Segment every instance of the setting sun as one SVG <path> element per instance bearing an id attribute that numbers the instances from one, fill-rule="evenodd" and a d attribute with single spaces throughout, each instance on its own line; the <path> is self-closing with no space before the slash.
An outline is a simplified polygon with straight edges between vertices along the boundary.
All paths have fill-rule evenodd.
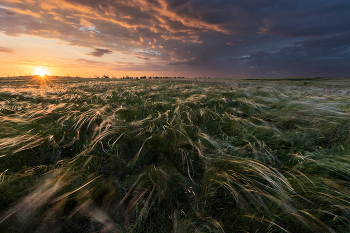
<path id="1" fill-rule="evenodd" d="M 48 71 L 42 68 L 43 67 L 39 67 L 35 69 L 35 75 L 46 76 L 44 75 L 49 75 Z"/>
<path id="2" fill-rule="evenodd" d="M 50 84 L 51 83 L 49 73 L 45 68 L 41 67 L 37 67 L 33 70 L 35 70 L 34 74 L 36 75 L 33 77 L 33 81 L 36 82 L 40 83 L 40 86 L 43 87 L 47 87 L 49 81 Z"/>

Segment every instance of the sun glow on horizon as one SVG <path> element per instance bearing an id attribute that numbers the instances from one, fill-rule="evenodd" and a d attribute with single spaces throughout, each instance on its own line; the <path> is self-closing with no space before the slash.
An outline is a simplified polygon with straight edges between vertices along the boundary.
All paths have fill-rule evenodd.
<path id="1" fill-rule="evenodd" d="M 41 88 L 47 88 L 49 83 L 53 84 L 50 79 L 51 78 L 49 73 L 45 68 L 41 67 L 36 67 L 34 72 L 35 76 L 33 77 L 33 81 L 39 83 Z"/>
<path id="2" fill-rule="evenodd" d="M 49 72 L 43 68 L 42 67 L 38 67 L 36 68 L 35 69 L 35 73 L 33 74 L 38 75 L 39 75 L 43 77 L 43 76 L 48 75 L 49 75 Z"/>

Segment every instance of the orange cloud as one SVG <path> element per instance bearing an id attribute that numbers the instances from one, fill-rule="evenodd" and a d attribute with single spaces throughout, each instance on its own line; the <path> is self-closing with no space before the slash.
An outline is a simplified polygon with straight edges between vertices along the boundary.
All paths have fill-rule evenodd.
<path id="1" fill-rule="evenodd" d="M 41 2 L 40 5 L 41 9 L 49 11 L 51 11 L 59 6 L 56 5 L 58 4 L 54 4 L 47 2 Z"/>
<path id="2" fill-rule="evenodd" d="M 95 27 L 94 24 L 93 24 L 88 21 L 84 19 L 82 19 L 81 18 L 80 23 L 83 27 L 90 28 L 94 28 Z"/>
<path id="3" fill-rule="evenodd" d="M 146 0 L 134 0 L 134 2 L 137 2 L 142 8 L 140 9 L 147 11 L 151 10 L 157 12 L 158 14 L 157 19 L 163 24 L 159 25 L 169 30 L 169 26 L 167 25 L 162 17 L 163 16 L 167 17 L 174 22 L 178 22 L 189 28 L 195 28 L 207 30 L 211 30 L 219 32 L 226 34 L 232 33 L 228 30 L 221 27 L 224 25 L 215 24 L 211 24 L 197 18 L 185 16 L 181 16 L 176 13 L 176 12 L 169 10 L 169 4 L 167 1 L 163 0 L 158 0 L 159 4 L 152 3 Z"/>

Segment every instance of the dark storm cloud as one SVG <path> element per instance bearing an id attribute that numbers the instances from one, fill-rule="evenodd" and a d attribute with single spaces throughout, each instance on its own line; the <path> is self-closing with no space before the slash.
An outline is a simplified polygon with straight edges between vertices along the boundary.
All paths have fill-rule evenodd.
<path id="1" fill-rule="evenodd" d="M 95 51 L 87 54 L 90 55 L 97 57 L 101 57 L 106 54 L 110 54 L 113 52 L 107 49 L 95 49 Z"/>
<path id="2" fill-rule="evenodd" d="M 274 51 L 260 50 L 249 56 L 240 59 L 244 61 L 244 62 L 255 70 L 262 72 L 267 72 L 269 70 L 281 73 L 293 73 L 300 76 L 305 75 L 323 76 L 344 75 L 349 72 L 350 62 L 350 30 L 349 32 L 343 33 L 330 37 L 314 39 L 309 39 L 302 41 L 295 42 L 290 45 Z M 274 69 L 271 69 L 270 64 L 274 64 Z"/>
<path id="3" fill-rule="evenodd" d="M 25 34 L 58 39 L 71 45 L 89 48 L 95 51 L 87 55 L 100 57 L 113 51 L 134 56 L 144 61 L 144 69 L 149 71 L 148 60 L 158 60 L 158 64 L 151 66 L 156 70 L 166 70 L 171 67 L 188 72 L 203 71 L 203 75 L 209 70 L 219 76 L 239 75 L 254 76 L 279 75 L 319 75 L 320 71 L 330 74 L 335 71 L 339 75 L 349 75 L 349 64 L 350 2 L 346 0 L 332 1 L 321 0 L 305 1 L 269 0 L 265 1 L 245 0 L 133 0 L 129 1 L 89 0 L 77 0 L 55 1 L 34 0 L 30 1 L 18 0 L 4 0 L 0 9 L 0 31 L 7 35 L 18 36 Z M 137 70 L 141 69 L 142 64 L 137 64 Z"/>
<path id="4" fill-rule="evenodd" d="M 14 50 L 10 48 L 5 47 L 1 47 L 0 45 L 0 52 L 8 53 L 13 54 L 14 54 Z"/>
<path id="5" fill-rule="evenodd" d="M 282 35 L 288 37 L 292 37 L 307 36 L 312 37 L 325 36 L 334 33 L 350 30 L 350 13 L 350 3 L 347 1 L 319 1 L 319 4 L 310 4 L 310 1 L 304 1 L 299 4 L 286 4 L 287 9 L 281 9 L 280 13 L 272 14 L 264 19 L 264 26 L 259 29 L 260 34 L 271 34 Z"/>

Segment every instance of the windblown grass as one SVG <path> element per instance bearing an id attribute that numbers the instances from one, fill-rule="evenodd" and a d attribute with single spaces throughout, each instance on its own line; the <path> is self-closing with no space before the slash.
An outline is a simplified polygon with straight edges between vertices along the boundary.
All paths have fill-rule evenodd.
<path id="1" fill-rule="evenodd" d="M 265 80 L 124 80 L 72 79 L 57 78 L 44 87 L 23 79 L 1 80 L 0 99 L 0 232 L 349 232 L 350 208 L 350 106 L 349 83 L 346 79 L 340 83 L 321 80 L 306 81 L 288 80 L 276 82 Z"/>

